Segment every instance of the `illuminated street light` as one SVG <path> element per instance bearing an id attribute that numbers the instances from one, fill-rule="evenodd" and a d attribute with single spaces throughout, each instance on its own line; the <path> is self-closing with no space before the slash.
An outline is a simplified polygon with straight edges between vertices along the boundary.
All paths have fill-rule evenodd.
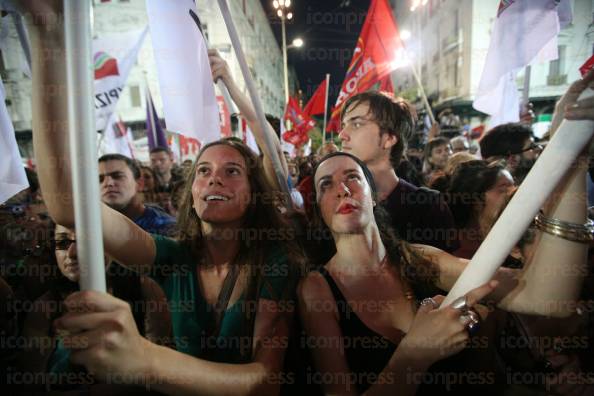
<path id="1" fill-rule="evenodd" d="M 287 61 L 287 50 L 286 35 L 285 20 L 290 20 L 293 18 L 293 14 L 288 9 L 291 4 L 291 0 L 274 0 L 272 4 L 275 10 L 277 10 L 277 16 L 281 19 L 282 37 L 283 66 L 284 77 L 285 93 L 285 104 L 287 104 L 289 100 L 288 70 Z M 291 46 L 298 47 L 303 46 L 303 42 L 301 39 L 301 43 L 299 46 L 295 40 Z"/>

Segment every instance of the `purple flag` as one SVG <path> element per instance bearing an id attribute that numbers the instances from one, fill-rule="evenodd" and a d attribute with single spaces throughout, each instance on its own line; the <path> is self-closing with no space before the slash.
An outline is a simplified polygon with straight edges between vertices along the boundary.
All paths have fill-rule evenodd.
<path id="1" fill-rule="evenodd" d="M 151 150 L 156 147 L 161 147 L 168 148 L 167 140 L 164 132 L 162 128 L 156 111 L 154 106 L 150 92 L 147 86 L 146 104 L 146 108 L 147 116 L 146 125 L 149 148 Z"/>

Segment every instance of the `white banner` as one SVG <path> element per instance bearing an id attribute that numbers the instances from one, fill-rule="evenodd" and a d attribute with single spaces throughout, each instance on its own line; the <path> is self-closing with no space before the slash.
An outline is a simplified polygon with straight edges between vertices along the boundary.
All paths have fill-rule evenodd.
<path id="1" fill-rule="evenodd" d="M 123 155 L 130 158 L 135 158 L 133 148 L 132 134 L 129 128 L 126 128 L 124 124 L 119 120 L 116 112 L 114 112 L 110 118 L 105 129 L 104 129 L 99 151 L 101 155 L 115 153 Z"/>
<path id="2" fill-rule="evenodd" d="M 114 111 L 124 88 L 130 72 L 136 61 L 138 54 L 149 28 L 144 29 L 131 31 L 124 33 L 106 35 L 93 40 L 93 58 L 95 78 L 95 113 L 97 130 L 104 130 L 107 125 L 107 121 Z"/>
<path id="3" fill-rule="evenodd" d="M 569 8 L 569 0 L 562 0 L 559 5 L 556 0 L 515 0 L 501 3 L 492 30 L 491 40 L 485 64 L 473 106 L 477 110 L 491 115 L 490 128 L 508 122 L 519 122 L 520 102 L 515 80 L 517 73 L 520 69 L 532 63 L 549 61 L 557 58 L 557 36 L 563 23 L 567 24 L 571 17 L 571 12 Z"/>
<path id="4" fill-rule="evenodd" d="M 164 115 L 168 130 L 198 139 L 203 145 L 219 139 L 221 135 L 218 108 L 206 47 L 202 35 L 190 13 L 197 13 L 194 2 L 190 0 L 147 0 L 147 11 L 164 110 Z"/>
<path id="5" fill-rule="evenodd" d="M 2 160 L 2 165 L 0 168 L 0 205 L 19 192 L 29 187 L 16 140 L 14 129 L 5 104 L 6 95 L 2 81 L 0 79 L 0 157 Z"/>

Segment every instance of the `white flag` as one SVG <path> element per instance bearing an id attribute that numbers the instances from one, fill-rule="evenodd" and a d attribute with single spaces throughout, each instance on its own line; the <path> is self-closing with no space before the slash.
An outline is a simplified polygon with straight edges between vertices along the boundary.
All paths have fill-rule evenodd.
<path id="1" fill-rule="evenodd" d="M 520 102 L 515 80 L 518 70 L 536 61 L 541 62 L 557 59 L 557 37 L 562 23 L 566 25 L 571 17 L 567 0 L 550 0 L 502 0 L 499 6 L 498 13 L 492 28 L 491 40 L 485 64 L 473 106 L 477 110 L 491 115 L 490 127 L 509 122 L 519 122 Z"/>
<path id="2" fill-rule="evenodd" d="M 130 72 L 136 61 L 138 53 L 149 28 L 145 28 L 141 30 L 135 30 L 124 33 L 106 35 L 93 40 L 93 58 L 95 82 L 94 81 L 96 130 L 104 130 L 107 126 L 107 122 L 114 111 L 124 88 Z"/>
<path id="3" fill-rule="evenodd" d="M 218 108 L 207 51 L 202 35 L 190 13 L 196 13 L 195 3 L 190 0 L 147 0 L 147 11 L 162 98 L 167 129 L 199 140 L 203 145 L 221 138 Z"/>
<path id="4" fill-rule="evenodd" d="M 2 158 L 2 165 L 0 168 L 0 205 L 19 192 L 29 187 L 24 168 L 17 144 L 14 129 L 5 104 L 6 95 L 2 81 L 0 79 L 0 158 Z"/>
<path id="5" fill-rule="evenodd" d="M 115 153 L 123 155 L 130 158 L 134 158 L 133 142 L 130 129 L 125 127 L 125 125 L 119 120 L 116 112 L 114 112 L 107 123 L 107 125 L 103 132 L 103 138 L 101 142 L 100 149 L 100 154 L 108 154 Z"/>
<path id="6" fill-rule="evenodd" d="M 284 151 L 288 152 L 290 157 L 294 157 L 295 155 L 295 146 L 292 144 L 288 142 L 283 139 L 283 136 L 286 131 L 285 123 L 283 119 L 281 119 L 280 122 L 280 135 L 281 147 L 282 151 Z"/>

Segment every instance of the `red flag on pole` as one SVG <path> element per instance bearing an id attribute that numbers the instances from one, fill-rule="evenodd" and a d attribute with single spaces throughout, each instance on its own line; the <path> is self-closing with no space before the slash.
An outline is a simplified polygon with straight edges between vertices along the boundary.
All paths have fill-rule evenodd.
<path id="1" fill-rule="evenodd" d="M 283 119 L 291 121 L 293 128 L 283 134 L 283 139 L 297 147 L 305 143 L 309 140 L 308 131 L 312 129 L 315 125 L 315 122 L 307 115 L 303 113 L 296 99 L 291 97 L 288 102 L 285 114 Z"/>
<path id="2" fill-rule="evenodd" d="M 325 106 L 327 85 L 326 79 L 325 78 L 314 93 L 305 107 L 303 111 L 304 114 L 309 117 L 320 114 L 324 114 L 325 110 Z"/>
<path id="3" fill-rule="evenodd" d="M 291 97 L 289 100 L 284 117 L 285 120 L 289 120 L 292 124 L 295 131 L 300 133 L 305 134 L 315 126 L 315 122 L 307 115 L 303 113 L 296 99 Z"/>
<path id="4" fill-rule="evenodd" d="M 401 41 L 397 25 L 387 0 L 372 0 L 371 4 L 346 75 L 336 103 L 332 112 L 332 117 L 327 129 L 336 131 L 339 124 L 339 117 L 342 106 L 348 98 L 358 93 L 368 90 L 382 78 L 399 66 L 394 60 L 404 55 L 404 48 Z"/>
<path id="5" fill-rule="evenodd" d="M 305 134 L 301 133 L 295 130 L 294 128 L 283 133 L 282 137 L 284 141 L 285 141 L 296 147 L 299 147 L 308 142 L 309 138 L 309 137 L 306 132 Z"/>

